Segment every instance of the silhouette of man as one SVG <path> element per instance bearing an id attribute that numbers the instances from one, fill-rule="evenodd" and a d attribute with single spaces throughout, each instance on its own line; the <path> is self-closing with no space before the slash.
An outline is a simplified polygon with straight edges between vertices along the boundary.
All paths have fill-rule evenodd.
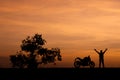
<path id="1" fill-rule="evenodd" d="M 104 51 L 100 50 L 101 51 L 96 51 L 98 50 L 94 49 L 99 55 L 99 68 L 101 68 L 101 63 L 104 69 L 104 54 L 107 50 L 107 47 Z"/>

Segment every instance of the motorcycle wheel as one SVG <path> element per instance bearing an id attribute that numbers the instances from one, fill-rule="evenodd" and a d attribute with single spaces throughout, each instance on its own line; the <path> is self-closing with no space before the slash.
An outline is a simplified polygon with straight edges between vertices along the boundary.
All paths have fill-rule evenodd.
<path id="1" fill-rule="evenodd" d="M 75 61 L 74 63 L 74 67 L 77 68 L 81 67 L 80 66 L 80 61 Z"/>
<path id="2" fill-rule="evenodd" d="M 95 66 L 95 64 L 92 60 L 89 65 L 90 65 L 90 68 L 94 68 Z"/>

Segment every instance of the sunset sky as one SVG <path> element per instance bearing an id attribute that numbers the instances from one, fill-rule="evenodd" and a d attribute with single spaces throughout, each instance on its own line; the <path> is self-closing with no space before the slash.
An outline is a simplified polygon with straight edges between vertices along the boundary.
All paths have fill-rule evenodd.
<path id="1" fill-rule="evenodd" d="M 48 42 L 45 46 L 45 47 L 49 48 L 56 47 L 60 47 L 63 60 L 64 61 L 58 63 L 59 66 L 69 67 L 73 67 L 73 62 L 75 57 L 77 57 L 77 56 L 82 58 L 86 56 L 90 55 L 92 59 L 96 64 L 97 67 L 98 65 L 98 56 L 94 50 L 93 49 L 95 48 L 99 50 L 102 49 L 108 48 L 108 50 L 105 55 L 105 61 L 106 67 L 120 67 L 120 0 L 0 0 L 0 52 L 0 56 L 8 56 L 16 53 L 16 51 L 20 50 L 20 45 L 22 40 L 26 38 L 28 36 L 32 36 L 36 33 L 42 34 L 44 39 Z"/>

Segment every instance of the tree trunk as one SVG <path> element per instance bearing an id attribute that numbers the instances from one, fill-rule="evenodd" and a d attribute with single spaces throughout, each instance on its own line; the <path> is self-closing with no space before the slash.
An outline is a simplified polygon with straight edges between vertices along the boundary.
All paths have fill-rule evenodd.
<path id="1" fill-rule="evenodd" d="M 30 58 L 28 62 L 28 68 L 37 68 L 38 66 L 38 65 L 35 59 L 35 54 L 34 56 L 32 52 L 30 55 Z"/>

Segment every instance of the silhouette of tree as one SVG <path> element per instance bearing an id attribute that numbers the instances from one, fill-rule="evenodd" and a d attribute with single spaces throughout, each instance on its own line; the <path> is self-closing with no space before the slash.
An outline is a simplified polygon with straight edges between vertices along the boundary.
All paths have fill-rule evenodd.
<path id="1" fill-rule="evenodd" d="M 42 37 L 42 35 L 36 34 L 35 35 L 31 37 L 29 36 L 25 39 L 23 40 L 21 45 L 20 48 L 21 46 L 21 51 L 18 52 L 14 55 L 10 55 L 10 60 L 13 66 L 14 67 L 23 68 L 27 67 L 28 68 L 38 68 L 38 65 L 41 64 L 45 64 L 52 63 L 56 64 L 55 62 L 56 60 L 61 61 L 62 59 L 61 55 L 60 54 L 60 49 L 58 48 L 54 48 L 48 49 L 43 47 L 43 44 L 44 46 L 46 42 Z M 36 58 L 39 56 L 39 59 Z"/>

